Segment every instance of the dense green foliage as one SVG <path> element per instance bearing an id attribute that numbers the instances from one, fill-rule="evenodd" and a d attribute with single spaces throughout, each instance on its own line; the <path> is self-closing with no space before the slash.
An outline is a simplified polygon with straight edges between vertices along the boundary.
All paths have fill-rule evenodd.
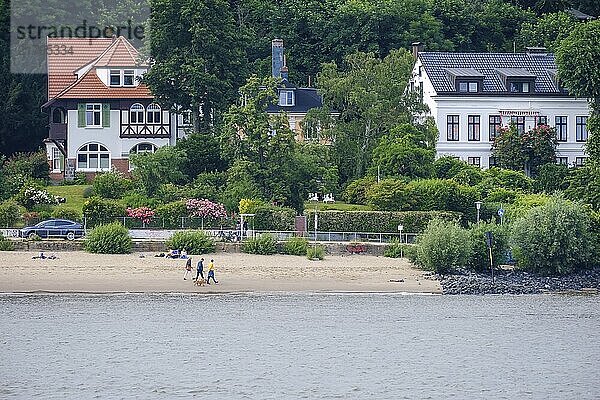
<path id="1" fill-rule="evenodd" d="M 244 241 L 242 247 L 242 251 L 246 253 L 254 254 L 267 255 L 275 254 L 277 251 L 277 241 L 274 236 L 267 234 L 262 234 Z"/>
<path id="2" fill-rule="evenodd" d="M 423 269 L 430 270 L 440 274 L 451 272 L 466 265 L 472 253 L 471 242 L 468 231 L 462 228 L 457 223 L 435 219 L 430 221 L 423 234 L 418 237 L 417 242 L 416 264 Z"/>
<path id="3" fill-rule="evenodd" d="M 520 268 L 537 273 L 558 275 L 570 273 L 587 266 L 594 257 L 594 239 L 590 230 L 590 216 L 579 204 L 556 198 L 543 205 L 530 210 L 512 225 L 511 240 L 514 254 Z"/>
<path id="4" fill-rule="evenodd" d="M 104 198 L 117 199 L 121 198 L 127 191 L 131 189 L 131 181 L 118 172 L 106 172 L 97 175 L 92 182 L 92 186 L 94 195 Z"/>
<path id="5" fill-rule="evenodd" d="M 0 251 L 10 251 L 14 250 L 14 245 L 11 241 L 7 239 L 0 233 Z"/>
<path id="6" fill-rule="evenodd" d="M 308 239 L 301 237 L 291 237 L 286 239 L 283 245 L 283 251 L 285 254 L 292 255 L 305 256 L 307 253 L 307 249 L 309 244 Z"/>
<path id="7" fill-rule="evenodd" d="M 261 230 L 290 231 L 294 229 L 294 225 L 296 212 L 293 209 L 281 207 L 267 206 L 262 206 L 255 209 L 254 225 L 254 229 Z"/>
<path id="8" fill-rule="evenodd" d="M 106 199 L 102 199 L 98 197 L 92 197 L 84 202 L 83 209 L 83 215 L 87 227 L 91 227 L 112 222 L 125 215 L 125 206 L 115 200 Z"/>
<path id="9" fill-rule="evenodd" d="M 14 226 L 14 223 L 19 220 L 21 214 L 20 209 L 17 203 L 13 201 L 6 201 L 1 203 L 0 204 L 0 227 L 9 227 Z"/>
<path id="10" fill-rule="evenodd" d="M 85 245 L 85 250 L 91 253 L 114 254 L 127 254 L 131 252 L 132 248 L 132 241 L 128 231 L 124 226 L 119 223 L 109 223 L 111 224 L 101 225 L 96 227 L 86 236 Z"/>
<path id="11" fill-rule="evenodd" d="M 171 249 L 186 250 L 188 254 L 193 254 L 198 255 L 215 252 L 215 243 L 213 238 L 201 231 L 181 231 L 173 234 L 166 242 L 166 246 Z"/>
<path id="12" fill-rule="evenodd" d="M 490 270 L 490 264 L 489 251 L 486 242 L 485 232 L 491 232 L 493 237 L 492 246 L 492 262 L 495 269 L 499 265 L 504 264 L 506 260 L 506 255 L 509 248 L 508 239 L 508 233 L 505 227 L 495 224 L 487 223 L 473 224 L 469 230 L 472 251 L 466 265 L 469 268 L 476 271 Z"/>

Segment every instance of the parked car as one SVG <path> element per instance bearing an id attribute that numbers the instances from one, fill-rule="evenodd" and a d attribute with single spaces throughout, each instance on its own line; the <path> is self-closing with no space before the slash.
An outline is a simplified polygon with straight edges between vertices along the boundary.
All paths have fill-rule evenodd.
<path id="1" fill-rule="evenodd" d="M 26 227 L 20 230 L 20 237 L 29 238 L 35 234 L 42 238 L 61 237 L 69 240 L 73 240 L 76 238 L 84 236 L 85 232 L 83 228 L 82 224 L 68 220 L 60 219 L 53 219 L 40 222 L 34 226 Z"/>

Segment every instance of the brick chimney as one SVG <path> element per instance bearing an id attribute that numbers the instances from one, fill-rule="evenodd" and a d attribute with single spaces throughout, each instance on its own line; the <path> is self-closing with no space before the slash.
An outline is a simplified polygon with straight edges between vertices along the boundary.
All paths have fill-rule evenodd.
<path id="1" fill-rule="evenodd" d="M 415 59 L 418 58 L 418 54 L 424 50 L 424 44 L 423 44 L 420 42 L 413 42 L 412 45 L 412 52 Z"/>
<path id="2" fill-rule="evenodd" d="M 272 76 L 275 78 L 280 78 L 281 76 L 282 69 L 284 66 L 284 48 L 282 39 L 272 39 Z"/>

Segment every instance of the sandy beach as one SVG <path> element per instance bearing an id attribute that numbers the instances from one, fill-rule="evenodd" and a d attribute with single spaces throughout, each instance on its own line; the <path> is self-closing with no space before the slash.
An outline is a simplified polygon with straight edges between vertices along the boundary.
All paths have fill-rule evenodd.
<path id="1" fill-rule="evenodd" d="M 206 266 L 211 258 L 215 258 L 215 276 L 219 283 L 199 287 L 194 285 L 191 275 L 183 281 L 185 260 L 174 260 L 156 257 L 151 253 L 138 253 L 127 255 L 101 255 L 82 252 L 57 252 L 58 259 L 31 259 L 39 253 L 31 252 L 0 252 L 0 292 L 80 292 L 101 293 L 124 292 L 180 292 L 203 293 L 260 292 L 384 292 L 441 293 L 440 283 L 424 278 L 422 271 L 413 268 L 407 260 L 363 255 L 337 256 L 328 256 L 322 261 L 310 261 L 304 257 L 281 255 L 266 256 L 235 253 L 222 253 L 203 255 Z M 195 265 L 200 257 L 192 254 L 195 275 Z"/>

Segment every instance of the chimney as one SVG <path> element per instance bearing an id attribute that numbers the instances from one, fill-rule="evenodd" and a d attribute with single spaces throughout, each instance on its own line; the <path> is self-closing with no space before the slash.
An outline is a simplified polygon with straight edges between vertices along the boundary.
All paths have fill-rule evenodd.
<path id="1" fill-rule="evenodd" d="M 281 76 L 282 69 L 284 66 L 284 54 L 283 39 L 272 39 L 272 76 L 275 78 L 280 78 Z"/>
<path id="2" fill-rule="evenodd" d="M 418 54 L 424 50 L 424 45 L 420 42 L 413 42 L 412 45 L 412 52 L 415 59 L 418 58 Z"/>
<path id="3" fill-rule="evenodd" d="M 547 49 L 544 47 L 526 47 L 526 54 L 530 55 L 531 56 L 546 56 L 547 54 Z"/>

